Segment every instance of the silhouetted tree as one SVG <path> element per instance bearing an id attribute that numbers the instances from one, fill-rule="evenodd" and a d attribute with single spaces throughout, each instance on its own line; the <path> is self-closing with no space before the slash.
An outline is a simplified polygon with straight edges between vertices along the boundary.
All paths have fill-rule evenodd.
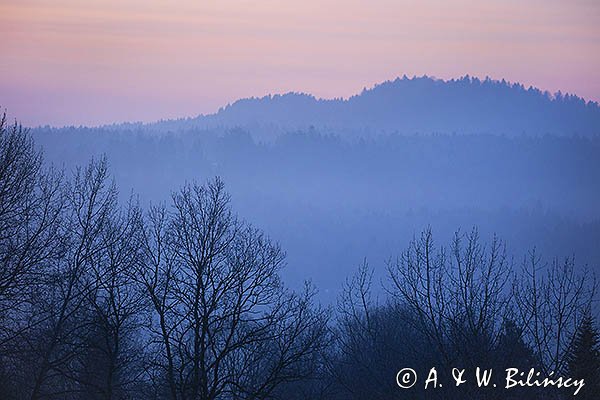
<path id="1" fill-rule="evenodd" d="M 496 369 L 496 373 L 504 371 L 508 368 L 517 368 L 522 371 L 527 371 L 532 368 L 539 368 L 538 361 L 530 345 L 525 342 L 523 335 L 523 328 L 518 326 L 512 319 L 508 319 L 503 322 L 502 330 L 495 348 L 495 357 L 494 364 L 487 366 Z M 510 400 L 516 400 L 525 398 L 532 399 L 541 399 L 550 398 L 549 393 L 553 392 L 553 388 L 541 390 L 534 388 L 511 388 L 510 392 L 503 389 L 497 394 L 496 398 Z"/>
<path id="2" fill-rule="evenodd" d="M 6 394 L 6 399 L 23 392 L 22 383 L 28 370 L 23 358 L 25 344 L 30 338 L 33 329 L 44 321 L 32 317 L 32 308 L 36 307 L 32 300 L 32 294 L 38 291 L 48 277 L 50 267 L 59 257 L 63 244 L 62 240 L 64 197 L 62 189 L 62 177 L 51 169 L 43 169 L 41 153 L 36 149 L 29 133 L 17 124 L 8 127 L 5 115 L 0 116 L 0 388 L 0 397 L 6 388 L 11 392 Z"/>
<path id="3" fill-rule="evenodd" d="M 524 339 L 530 343 L 538 359 L 537 364 L 547 376 L 552 372 L 565 370 L 567 362 L 568 351 L 572 346 L 577 328 L 590 308 L 596 289 L 595 279 L 584 270 L 578 271 L 572 258 L 567 258 L 562 263 L 555 259 L 549 266 L 542 263 L 539 255 L 533 250 L 524 263 L 521 272 L 515 285 L 514 293 L 515 299 L 514 314 L 523 330 Z"/>
<path id="4" fill-rule="evenodd" d="M 401 367 L 410 367 L 422 371 L 438 361 L 432 361 L 433 352 L 424 338 L 414 327 L 415 320 L 411 310 L 402 303 L 387 302 L 380 304 L 373 293 L 372 283 L 373 273 L 365 260 L 354 276 L 345 283 L 338 302 L 338 315 L 334 329 L 335 339 L 332 350 L 327 355 L 331 386 L 328 398 L 351 399 L 387 399 L 397 397 L 399 389 L 396 384 L 396 375 Z M 420 398 L 425 394 L 416 387 L 406 393 L 412 398 Z"/>
<path id="5" fill-rule="evenodd" d="M 310 360 L 323 345 L 327 326 L 327 315 L 312 305 L 313 290 L 308 289 L 301 295 L 290 292 L 283 287 L 278 274 L 284 260 L 283 252 L 259 231 L 233 216 L 222 182 L 217 179 L 204 186 L 187 186 L 173 195 L 173 209 L 156 208 L 151 211 L 146 229 L 146 262 L 141 265 L 139 277 L 155 310 L 150 331 L 156 351 L 156 381 L 168 387 L 168 396 L 174 399 L 207 399 L 230 398 L 260 399 L 269 397 L 280 384 L 302 378 L 312 373 Z"/>
<path id="6" fill-rule="evenodd" d="M 116 186 L 109 181 L 107 163 L 105 159 L 91 162 L 86 168 L 77 170 L 71 183 L 67 188 L 67 200 L 63 225 L 65 246 L 60 258 L 46 274 L 46 281 L 43 289 L 35 294 L 33 315 L 36 321 L 36 328 L 32 335 L 36 339 L 29 341 L 31 358 L 28 367 L 33 374 L 27 385 L 30 389 L 30 398 L 35 399 L 45 397 L 58 397 L 80 392 L 81 388 L 78 379 L 80 360 L 87 350 L 85 337 L 91 330 L 89 300 L 101 283 L 95 273 L 106 260 L 105 256 L 112 243 L 107 240 L 107 232 L 119 214 Z"/>
<path id="7" fill-rule="evenodd" d="M 81 358 L 79 371 L 75 378 L 84 388 L 85 398 L 112 399 L 122 399 L 136 397 L 135 392 L 140 390 L 139 384 L 144 373 L 143 350 L 140 339 L 144 301 L 143 293 L 135 284 L 135 269 L 140 257 L 141 239 L 141 212 L 135 204 L 131 202 L 107 222 L 101 235 L 104 246 L 102 252 L 98 253 L 97 262 L 93 263 L 89 272 L 94 283 L 87 295 L 87 303 L 89 318 L 87 329 L 83 333 L 84 353 Z"/>
<path id="8" fill-rule="evenodd" d="M 415 240 L 395 263 L 390 263 L 388 267 L 392 285 L 389 290 L 400 302 L 407 305 L 415 314 L 418 322 L 415 327 L 439 353 L 446 366 L 451 366 L 458 362 L 469 367 L 474 367 L 486 362 L 501 332 L 501 323 L 504 317 L 508 315 L 509 296 L 506 289 L 511 267 L 506 258 L 505 248 L 496 237 L 488 247 L 481 243 L 476 229 L 467 235 L 456 234 L 449 253 L 442 247 L 439 251 L 434 248 L 431 230 L 424 231 L 419 240 Z"/>
<path id="9" fill-rule="evenodd" d="M 567 358 L 567 366 L 568 376 L 574 379 L 583 379 L 585 384 L 576 397 L 586 399 L 596 399 L 600 391 L 600 351 L 598 330 L 594 325 L 594 319 L 589 312 L 584 318 L 576 333 L 572 346 Z"/>
<path id="10" fill-rule="evenodd" d="M 502 330 L 497 343 L 498 363 L 505 367 L 517 367 L 523 369 L 535 367 L 537 362 L 533 351 L 530 346 L 526 343 L 523 337 L 523 328 L 518 327 L 512 319 L 508 319 L 503 322 Z"/>

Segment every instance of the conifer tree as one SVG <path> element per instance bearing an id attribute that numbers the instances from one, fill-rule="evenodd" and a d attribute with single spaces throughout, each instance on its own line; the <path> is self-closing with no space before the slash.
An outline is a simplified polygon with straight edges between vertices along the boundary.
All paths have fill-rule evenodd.
<path id="1" fill-rule="evenodd" d="M 569 377 L 576 379 L 584 379 L 585 385 L 579 394 L 578 398 L 589 399 L 596 399 L 600 391 L 600 362 L 599 335 L 598 331 L 594 325 L 594 319 L 589 313 L 584 319 L 577 332 L 573 343 L 572 350 L 568 358 L 568 367 Z"/>

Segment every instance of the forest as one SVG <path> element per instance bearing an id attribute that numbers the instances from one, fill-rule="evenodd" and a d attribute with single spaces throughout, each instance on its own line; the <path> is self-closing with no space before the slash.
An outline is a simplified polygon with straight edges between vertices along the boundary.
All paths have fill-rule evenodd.
<path id="1" fill-rule="evenodd" d="M 512 367 L 544 377 L 569 377 L 584 382 L 575 398 L 592 399 L 600 392 L 600 362 L 596 281 L 600 257 L 600 113 L 598 105 L 564 93 L 551 94 L 517 84 L 465 77 L 451 82 L 425 77 L 388 81 L 348 99 L 321 100 L 301 93 L 240 100 L 211 115 L 146 124 L 126 123 L 95 127 L 23 127 L 3 116 L 0 125 L 0 399 L 316 399 L 563 399 L 574 397 L 574 387 L 505 387 L 504 372 Z M 477 368 L 493 371 L 493 386 L 479 387 L 474 375 Z M 405 368 L 416 370 L 418 382 L 402 390 Z M 430 368 L 437 368 L 440 387 L 424 387 Z M 465 383 L 456 388 L 453 368 L 465 370 Z"/>
<path id="2" fill-rule="evenodd" d="M 0 129 L 0 397 L 8 399 L 271 399 L 508 398 L 571 398 L 573 389 L 559 388 L 477 388 L 473 379 L 455 390 L 449 376 L 440 377 L 446 388 L 426 391 L 421 384 L 401 392 L 395 375 L 407 365 L 423 374 L 433 366 L 441 370 L 487 368 L 502 371 L 507 368 L 535 369 L 548 376 L 551 372 L 586 380 L 578 398 L 592 398 L 599 390 L 598 332 L 594 318 L 595 282 L 592 275 L 569 256 L 545 263 L 542 255 L 532 248 L 522 260 L 516 260 L 500 237 L 482 239 L 477 229 L 459 231 L 446 243 L 437 244 L 431 228 L 425 228 L 387 262 L 379 280 L 366 259 L 344 279 L 334 302 L 320 302 L 315 285 L 308 280 L 299 288 L 290 288 L 283 279 L 287 256 L 276 240 L 238 215 L 224 181 L 217 177 L 176 187 L 168 201 L 141 203 L 139 196 L 119 194 L 106 157 L 94 158 L 71 171 L 47 164 L 29 131 L 2 118 Z"/>

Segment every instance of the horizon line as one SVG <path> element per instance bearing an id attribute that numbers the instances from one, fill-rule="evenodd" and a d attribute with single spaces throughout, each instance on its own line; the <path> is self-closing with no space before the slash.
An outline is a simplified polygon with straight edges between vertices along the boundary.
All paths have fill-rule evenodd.
<path id="1" fill-rule="evenodd" d="M 48 124 L 33 126 L 23 126 L 29 129 L 38 129 L 43 128 L 48 129 L 85 128 L 94 129 L 124 125 L 135 125 L 148 126 L 160 123 L 191 120 L 204 117 L 214 116 L 241 101 L 256 100 L 278 97 L 289 95 L 303 95 L 314 99 L 317 101 L 341 101 L 346 102 L 353 98 L 360 96 L 364 93 L 375 89 L 383 85 L 405 80 L 409 80 L 428 79 L 439 82 L 448 83 L 467 80 L 471 83 L 475 81 L 496 83 L 503 84 L 509 87 L 521 87 L 527 90 L 534 90 L 554 101 L 559 93 L 563 96 L 572 96 L 584 101 L 585 105 L 594 105 L 600 108 L 600 102 L 596 100 L 591 100 L 572 92 L 564 92 L 560 90 L 553 92 L 538 87 L 533 85 L 526 85 L 521 82 L 508 80 L 504 78 L 499 79 L 490 77 L 488 74 L 483 78 L 473 75 L 467 73 L 458 77 L 449 79 L 439 78 L 434 75 L 413 75 L 409 78 L 405 73 L 401 76 L 398 75 L 394 78 L 373 83 L 371 86 L 364 86 L 362 90 L 348 96 L 325 97 L 321 96 L 319 97 L 304 91 L 270 92 L 266 94 L 247 97 L 241 97 L 228 102 L 224 105 L 218 107 L 216 111 L 209 113 L 200 113 L 194 116 L 168 117 L 147 121 L 139 120 L 117 121 L 98 124 L 80 125 L 73 124 L 60 126 Z M 15 123 L 19 124 L 18 119 L 15 117 Z M 7 108 L 3 108 L 6 114 Z"/>

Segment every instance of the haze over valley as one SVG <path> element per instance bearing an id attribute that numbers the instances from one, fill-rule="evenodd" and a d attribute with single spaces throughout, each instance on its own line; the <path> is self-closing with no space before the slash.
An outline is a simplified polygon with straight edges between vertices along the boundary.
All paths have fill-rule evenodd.
<path id="1" fill-rule="evenodd" d="M 405 77 L 385 82 L 348 99 L 320 100 L 306 94 L 293 93 L 240 100 L 210 115 L 148 123 L 129 123 L 95 127 L 34 128 L 32 132 L 48 163 L 71 170 L 105 154 L 124 200 L 132 193 L 144 204 L 168 201 L 169 193 L 188 181 L 202 182 L 220 175 L 232 197 L 234 208 L 242 218 L 256 225 L 280 243 L 288 255 L 284 278 L 296 288 L 307 278 L 316 284 L 324 301 L 333 301 L 343 277 L 348 276 L 365 257 L 376 270 L 383 273 L 386 261 L 398 255 L 403 245 L 429 225 L 443 244 L 456 230 L 469 231 L 475 226 L 486 240 L 496 233 L 505 243 L 516 264 L 535 247 L 547 260 L 575 255 L 578 263 L 596 269 L 600 251 L 600 110 L 597 104 L 572 95 L 553 94 L 503 81 L 465 77 L 451 81 Z"/>

